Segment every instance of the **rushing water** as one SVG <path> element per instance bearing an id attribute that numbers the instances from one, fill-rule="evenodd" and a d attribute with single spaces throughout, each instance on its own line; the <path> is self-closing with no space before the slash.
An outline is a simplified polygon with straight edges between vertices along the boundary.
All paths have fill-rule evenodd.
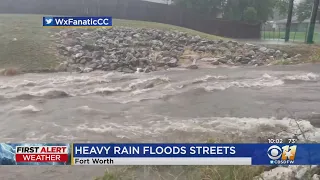
<path id="1" fill-rule="evenodd" d="M 300 65 L 298 66 L 218 68 L 212 69 L 185 70 L 177 69 L 163 72 L 124 74 L 113 72 L 95 72 L 88 74 L 57 73 L 53 74 L 28 74 L 12 77 L 0 77 L 0 142 L 203 142 L 210 138 L 228 140 L 241 139 L 247 142 L 257 141 L 261 138 L 274 135 L 286 137 L 299 132 L 296 122 L 305 130 L 308 138 L 312 140 L 320 140 L 320 65 Z M 0 179 L 91 179 L 91 177 L 103 174 L 104 167 L 24 167 L 18 168 L 0 167 Z M 294 121 L 293 116 L 302 120 Z"/>

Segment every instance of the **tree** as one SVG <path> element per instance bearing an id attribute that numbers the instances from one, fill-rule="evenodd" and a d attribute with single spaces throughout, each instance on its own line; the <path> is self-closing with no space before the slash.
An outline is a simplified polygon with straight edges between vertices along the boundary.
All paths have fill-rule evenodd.
<path id="1" fill-rule="evenodd" d="M 298 4 L 297 7 L 296 12 L 298 21 L 301 22 L 309 18 L 310 18 L 311 14 L 311 12 L 314 0 L 304 0 L 304 1 Z"/>
<path id="2" fill-rule="evenodd" d="M 174 0 L 174 3 L 179 6 L 192 9 L 199 13 L 209 15 L 216 16 L 221 13 L 224 19 L 232 20 L 256 22 L 266 22 L 269 18 L 273 16 L 274 10 L 276 8 L 283 14 L 287 13 L 288 4 L 289 0 Z"/>
<path id="3" fill-rule="evenodd" d="M 313 43 L 313 38 L 315 27 L 316 20 L 317 16 L 318 9 L 320 2 L 320 0 L 314 0 L 314 2 L 311 14 L 310 21 L 308 29 L 308 31 L 306 43 L 310 44 Z"/>
<path id="4" fill-rule="evenodd" d="M 257 17 L 257 12 L 255 8 L 253 7 L 247 7 L 244 12 L 244 20 L 250 23 L 256 22 L 258 20 Z"/>
<path id="5" fill-rule="evenodd" d="M 280 14 L 278 15 L 285 16 L 288 14 L 288 9 L 290 0 L 279 0 L 275 1 L 275 10 Z"/>
<path id="6" fill-rule="evenodd" d="M 248 7 L 248 0 L 227 0 L 224 7 L 223 17 L 224 19 L 235 20 L 244 20 L 244 18 L 243 16 L 245 8 Z"/>
<path id="7" fill-rule="evenodd" d="M 191 9 L 199 13 L 199 14 L 212 15 L 216 17 L 222 10 L 223 4 L 225 0 L 175 0 L 172 2 L 177 5 L 186 8 Z"/>
<path id="8" fill-rule="evenodd" d="M 305 0 L 303 1 L 297 5 L 296 11 L 297 19 L 300 23 L 301 22 L 305 20 L 310 18 L 312 10 L 314 4 L 314 0 Z M 318 12 L 316 20 L 317 19 L 319 22 L 320 18 L 320 12 L 319 14 Z"/>
<path id="9" fill-rule="evenodd" d="M 271 17 L 272 17 L 274 8 L 275 7 L 278 0 L 227 0 L 225 5 L 224 8 L 224 14 L 223 16 L 225 19 L 238 20 L 244 21 L 245 19 L 244 14 L 248 11 L 248 7 L 253 13 L 253 9 L 255 10 L 256 14 L 256 20 L 262 22 L 266 22 L 270 16 Z"/>
<path id="10" fill-rule="evenodd" d="M 285 42 L 288 42 L 290 37 L 290 31 L 292 18 L 294 5 L 294 0 L 290 0 L 289 4 L 288 13 L 286 27 L 285 38 Z"/>

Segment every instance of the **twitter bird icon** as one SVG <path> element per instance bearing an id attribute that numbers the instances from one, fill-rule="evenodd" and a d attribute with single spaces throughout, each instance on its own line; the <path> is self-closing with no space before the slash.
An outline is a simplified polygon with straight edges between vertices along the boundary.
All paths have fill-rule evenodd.
<path id="1" fill-rule="evenodd" d="M 49 26 L 53 25 L 53 21 L 54 22 L 52 17 L 45 17 L 43 18 L 44 20 L 43 24 L 44 23 L 43 25 L 45 26 Z"/>

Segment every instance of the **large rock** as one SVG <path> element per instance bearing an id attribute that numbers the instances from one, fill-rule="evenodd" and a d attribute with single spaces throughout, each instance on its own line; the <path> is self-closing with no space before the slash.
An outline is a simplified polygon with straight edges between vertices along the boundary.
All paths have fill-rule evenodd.
<path id="1" fill-rule="evenodd" d="M 75 54 L 74 58 L 76 58 L 76 59 L 81 57 L 85 54 L 82 52 L 78 52 L 80 53 Z"/>
<path id="2" fill-rule="evenodd" d="M 178 60 L 175 58 L 171 58 L 169 62 L 167 62 L 167 65 L 170 67 L 177 67 L 178 65 L 177 66 Z"/>
<path id="3" fill-rule="evenodd" d="M 251 58 L 247 57 L 243 57 L 245 58 L 241 58 L 240 62 L 243 64 L 248 64 L 251 60 Z"/>
<path id="4" fill-rule="evenodd" d="M 210 57 L 204 57 L 206 58 L 201 58 L 200 61 L 208 62 L 212 63 L 210 62 L 218 61 L 218 58 Z"/>
<path id="5" fill-rule="evenodd" d="M 64 39 L 62 42 L 63 45 L 70 46 L 74 46 L 79 44 L 80 43 L 77 39 L 69 38 L 68 39 Z"/>
<path id="6" fill-rule="evenodd" d="M 198 69 L 198 66 L 194 64 L 187 66 L 187 69 Z"/>
<path id="7" fill-rule="evenodd" d="M 122 68 L 121 72 L 128 73 L 134 73 L 135 71 L 129 68 L 125 67 L 123 68 Z"/>
<path id="8" fill-rule="evenodd" d="M 274 55 L 276 58 L 280 58 L 282 55 L 281 51 L 279 50 L 277 50 Z"/>
<path id="9" fill-rule="evenodd" d="M 318 171 L 319 167 L 317 166 L 289 166 L 285 167 L 277 167 L 268 171 L 263 172 L 261 175 L 254 178 L 256 180 L 309 180 L 310 178 L 313 180 L 317 180 L 319 177 L 320 176 L 314 173 L 320 172 Z"/>
<path id="10" fill-rule="evenodd" d="M 313 175 L 311 180 L 320 180 L 320 175 L 316 174 Z"/>
<path id="11" fill-rule="evenodd" d="M 151 41 L 152 45 L 159 46 L 163 46 L 163 43 L 159 40 L 153 40 Z"/>
<path id="12" fill-rule="evenodd" d="M 66 62 L 62 62 L 64 63 L 60 63 L 55 69 L 57 71 L 67 71 L 68 65 L 68 63 Z"/>
<path id="13" fill-rule="evenodd" d="M 295 180 L 295 169 L 291 168 L 282 167 L 278 167 L 276 168 L 265 172 L 258 177 L 255 178 L 255 180 Z"/>
<path id="14" fill-rule="evenodd" d="M 268 49 L 266 47 L 263 47 L 259 48 L 259 51 L 265 53 Z"/>
<path id="15" fill-rule="evenodd" d="M 92 57 L 95 59 L 100 59 L 104 54 L 104 52 L 102 51 L 96 51 L 92 52 Z"/>
<path id="16" fill-rule="evenodd" d="M 88 65 L 88 68 L 94 69 L 97 68 L 98 64 L 96 63 L 92 63 Z"/>
<path id="17" fill-rule="evenodd" d="M 217 60 L 213 61 L 210 63 L 213 65 L 219 65 L 221 63 Z"/>
<path id="18" fill-rule="evenodd" d="M 276 51 L 277 50 L 271 49 L 267 49 L 266 53 L 269 55 L 274 55 Z"/>
<path id="19" fill-rule="evenodd" d="M 93 68 L 92 68 L 86 67 L 88 68 L 85 68 L 81 71 L 84 73 L 88 73 L 93 71 Z"/>
<path id="20" fill-rule="evenodd" d="M 255 51 L 251 50 L 247 53 L 246 52 L 246 56 L 251 57 L 255 56 L 256 52 L 255 54 Z"/>

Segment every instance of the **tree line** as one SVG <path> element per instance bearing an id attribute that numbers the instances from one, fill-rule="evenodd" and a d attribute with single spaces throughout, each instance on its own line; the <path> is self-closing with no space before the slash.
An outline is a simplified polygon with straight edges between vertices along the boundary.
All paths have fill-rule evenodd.
<path id="1" fill-rule="evenodd" d="M 265 22 L 272 18 L 275 13 L 285 16 L 288 12 L 289 2 L 291 0 L 173 0 L 174 4 L 186 8 L 192 9 L 198 13 L 206 15 L 215 17 L 220 16 L 224 19 L 231 20 L 243 21 L 251 23 L 260 22 Z M 310 18 L 311 13 L 314 0 L 304 0 L 298 4 L 294 6 L 293 14 L 297 16 L 299 21 L 303 21 Z M 320 15 L 318 15 L 318 20 L 320 20 Z"/>

